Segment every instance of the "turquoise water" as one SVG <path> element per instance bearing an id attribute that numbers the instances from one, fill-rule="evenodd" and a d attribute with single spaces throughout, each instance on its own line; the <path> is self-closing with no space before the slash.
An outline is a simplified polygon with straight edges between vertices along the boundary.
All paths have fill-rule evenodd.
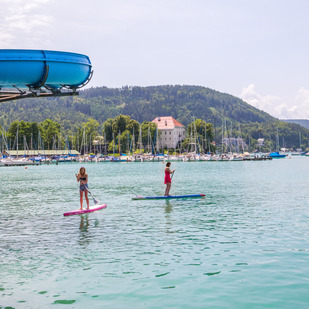
<path id="1" fill-rule="evenodd" d="M 1 185 L 0 210 L 0 307 L 27 308 L 265 308 L 309 308 L 309 205 L 308 200 L 309 174 L 309 158 L 293 158 L 259 162 L 173 162 L 171 167 L 176 169 L 171 190 L 172 194 L 206 193 L 206 199 L 131 201 L 134 195 L 161 195 L 164 191 L 164 165 L 160 163 L 100 163 L 86 164 L 91 192 L 99 199 L 107 204 L 107 209 L 81 216 L 63 217 L 62 213 L 79 207 L 78 185 L 74 176 L 81 165 L 76 163 L 44 166 L 0 168 Z"/>

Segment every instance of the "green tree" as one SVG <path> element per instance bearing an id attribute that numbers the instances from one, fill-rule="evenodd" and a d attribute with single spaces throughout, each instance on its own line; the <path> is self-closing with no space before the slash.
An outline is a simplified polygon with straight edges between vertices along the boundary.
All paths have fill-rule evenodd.
<path id="1" fill-rule="evenodd" d="M 15 144 L 20 142 L 18 141 L 16 141 L 18 126 L 19 128 L 19 120 L 15 121 L 11 124 L 7 133 L 7 135 L 9 147 L 13 148 L 15 146 L 16 149 L 17 144 Z M 18 143 L 18 147 L 19 149 L 19 145 Z M 14 145 L 12 144 L 13 142 L 14 144 Z M 19 141 L 19 138 L 18 139 Z"/>
<path id="2" fill-rule="evenodd" d="M 198 151 L 210 152 L 214 152 L 214 148 L 212 143 L 213 141 L 213 125 L 210 123 L 206 123 L 206 121 L 199 119 L 195 119 L 195 121 L 188 125 L 187 130 L 187 132 L 188 138 L 184 141 L 183 146 L 187 149 L 189 149 L 188 146 L 191 143 L 196 143 L 197 145 Z"/>
<path id="3" fill-rule="evenodd" d="M 112 141 L 113 137 L 113 119 L 110 118 L 106 120 L 103 125 L 103 132 L 104 130 L 103 134 L 106 138 L 107 143 L 108 142 Z"/>
<path id="4" fill-rule="evenodd" d="M 144 148 L 147 152 L 152 152 L 152 149 L 155 136 L 156 130 L 157 127 L 155 123 L 149 121 L 145 121 L 141 124 L 142 134 L 142 141 Z"/>
<path id="5" fill-rule="evenodd" d="M 40 130 L 43 143 L 45 149 L 52 149 L 53 144 L 55 137 L 58 138 L 59 138 L 60 132 L 60 124 L 50 119 L 46 119 L 46 120 L 42 122 L 39 126 L 39 130 Z"/>
<path id="6" fill-rule="evenodd" d="M 130 116 L 119 115 L 114 119 L 109 118 L 105 121 L 103 125 L 104 131 L 103 133 L 106 137 L 107 142 L 108 142 L 112 141 L 113 135 L 116 136 L 120 133 L 122 134 L 123 132 L 127 130 L 129 131 L 131 135 L 134 133 L 136 140 L 137 141 L 139 129 L 139 123 L 135 120 L 130 118 Z"/>
<path id="7" fill-rule="evenodd" d="M 91 136 L 92 136 L 93 140 L 98 134 L 98 131 L 99 125 L 98 121 L 95 120 L 91 118 L 87 122 L 82 125 L 85 130 L 86 135 Z"/>
<path id="8" fill-rule="evenodd" d="M 16 150 L 18 145 L 18 149 L 22 149 L 24 146 L 24 142 L 26 142 L 29 149 L 30 149 L 34 146 L 30 142 L 34 143 L 38 136 L 38 125 L 36 122 L 30 123 L 32 122 L 18 121 L 14 121 L 9 128 L 8 132 L 7 137 L 11 142 L 11 149 L 13 146 Z M 18 133 L 18 142 L 17 139 L 17 131 Z M 14 142 L 14 145 L 12 145 L 12 142 Z"/>
<path id="9" fill-rule="evenodd" d="M 114 134 L 118 134 L 120 132 L 124 132 L 126 130 L 128 122 L 129 122 L 130 118 L 130 116 L 128 116 L 120 115 L 116 117 L 113 122 L 113 126 L 112 126 Z"/>

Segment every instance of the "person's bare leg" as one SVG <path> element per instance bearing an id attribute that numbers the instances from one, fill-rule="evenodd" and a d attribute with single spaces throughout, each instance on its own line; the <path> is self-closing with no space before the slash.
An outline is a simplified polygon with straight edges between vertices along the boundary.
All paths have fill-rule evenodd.
<path id="1" fill-rule="evenodd" d="M 171 187 L 171 183 L 167 183 L 167 189 L 166 187 L 167 191 L 166 189 L 167 193 L 166 191 L 166 196 L 169 196 L 169 194 Z"/>
<path id="2" fill-rule="evenodd" d="M 83 208 L 83 191 L 80 190 L 80 210 L 84 209 Z"/>
<path id="3" fill-rule="evenodd" d="M 85 191 L 85 197 L 87 205 L 87 209 L 89 210 L 89 204 L 88 193 L 86 189 Z"/>

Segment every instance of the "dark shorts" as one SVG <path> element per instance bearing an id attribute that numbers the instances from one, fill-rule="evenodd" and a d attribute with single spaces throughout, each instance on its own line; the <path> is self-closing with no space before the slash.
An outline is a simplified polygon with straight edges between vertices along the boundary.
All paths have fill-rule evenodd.
<path id="1" fill-rule="evenodd" d="M 84 191 L 83 192 L 87 189 L 86 188 L 88 189 L 88 184 L 83 184 L 85 185 L 80 185 L 80 191 Z"/>

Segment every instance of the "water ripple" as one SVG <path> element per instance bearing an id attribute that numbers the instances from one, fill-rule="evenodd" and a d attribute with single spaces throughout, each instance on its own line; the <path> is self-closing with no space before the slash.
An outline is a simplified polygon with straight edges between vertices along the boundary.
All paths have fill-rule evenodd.
<path id="1" fill-rule="evenodd" d="M 173 179 L 172 191 L 176 194 L 189 193 L 206 193 L 206 198 L 198 200 L 146 201 L 132 201 L 131 197 L 137 194 L 162 194 L 164 187 L 162 183 L 162 163 L 111 164 L 91 164 L 87 166 L 91 191 L 101 200 L 107 203 L 108 207 L 101 211 L 84 216 L 63 217 L 62 213 L 78 207 L 79 200 L 78 189 L 74 176 L 80 164 L 30 167 L 26 170 L 20 168 L 0 169 L 1 179 L 6 179 L 6 184 L 0 188 L 0 242 L 1 273 L 0 284 L 1 306 L 32 308 L 38 305 L 47 308 L 54 305 L 72 305 L 76 308 L 93 307 L 121 308 L 125 307 L 154 308 L 162 306 L 178 308 L 194 308 L 217 307 L 256 307 L 305 308 L 309 302 L 308 293 L 309 283 L 306 276 L 308 272 L 309 236 L 308 218 L 309 214 L 307 191 L 309 166 L 306 159 L 272 162 L 244 162 L 239 164 L 173 163 L 178 172 Z"/>

